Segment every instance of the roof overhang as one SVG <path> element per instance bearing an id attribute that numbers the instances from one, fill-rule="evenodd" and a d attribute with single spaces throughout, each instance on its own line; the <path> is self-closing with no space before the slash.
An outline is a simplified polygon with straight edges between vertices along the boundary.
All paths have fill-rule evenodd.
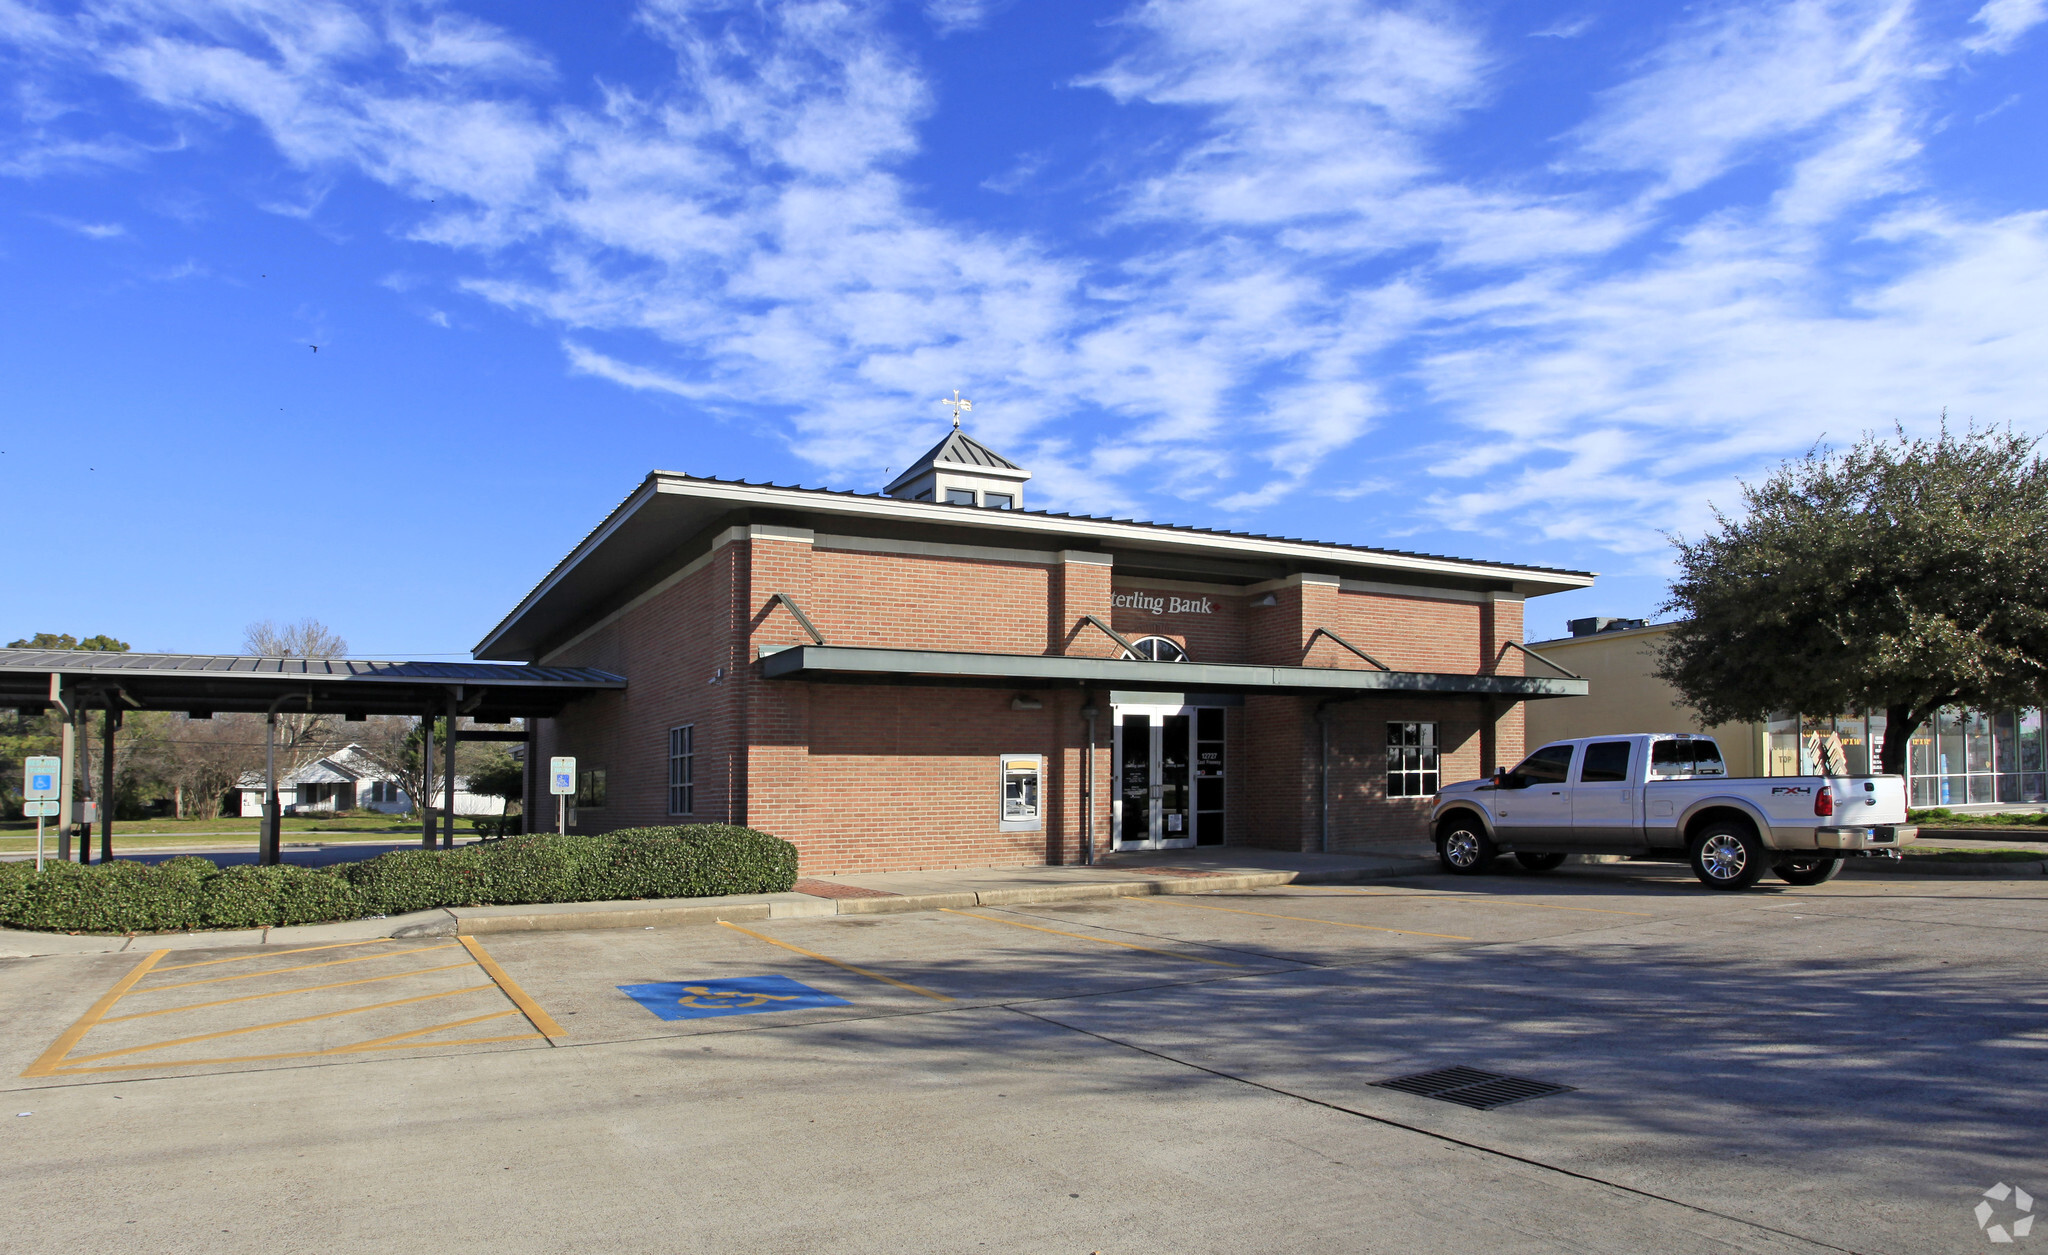
<path id="1" fill-rule="evenodd" d="M 480 659 L 535 659 L 709 549 L 719 528 L 748 520 L 855 534 L 902 535 L 1012 549 L 1100 551 L 1114 555 L 1119 565 L 1143 566 L 1148 560 L 1179 565 L 1193 579 L 1205 568 L 1257 570 L 1247 581 L 1307 572 L 1407 584 L 1493 590 L 1525 598 L 1590 586 L 1595 577 L 1586 573 L 1214 531 L 1182 526 L 910 501 L 883 496 L 712 480 L 669 472 L 654 472 L 537 585 L 474 649 Z"/>
<path id="2" fill-rule="evenodd" d="M 49 705 L 51 676 L 57 676 L 63 700 L 128 709 L 222 712 L 263 712 L 283 698 L 285 710 L 354 715 L 415 715 L 444 709 L 451 698 L 459 699 L 463 713 L 484 723 L 555 714 L 569 701 L 601 691 L 625 688 L 624 678 L 596 669 L 474 663 L 398 662 L 345 659 L 296 659 L 15 649 L 0 651 L 0 706 L 40 712 Z"/>
<path id="3" fill-rule="evenodd" d="M 764 649 L 760 666 L 765 678 L 830 683 L 1034 688 L 1093 688 L 1164 693 L 1347 697 L 1381 693 L 1497 696 L 1517 700 L 1588 695 L 1586 680 L 1512 675 L 1478 675 L 1184 662 L 1165 662 L 1042 655 L 1018 655 L 835 646 L 799 645 L 770 652 Z"/>

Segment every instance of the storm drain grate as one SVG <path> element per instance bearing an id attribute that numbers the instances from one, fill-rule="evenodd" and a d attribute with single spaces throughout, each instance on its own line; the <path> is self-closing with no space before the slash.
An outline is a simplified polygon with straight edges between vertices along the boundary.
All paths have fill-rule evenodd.
<path id="1" fill-rule="evenodd" d="M 1463 1066 L 1458 1066 L 1376 1082 L 1376 1086 L 1483 1110 L 1573 1091 L 1573 1087 L 1512 1077 Z"/>

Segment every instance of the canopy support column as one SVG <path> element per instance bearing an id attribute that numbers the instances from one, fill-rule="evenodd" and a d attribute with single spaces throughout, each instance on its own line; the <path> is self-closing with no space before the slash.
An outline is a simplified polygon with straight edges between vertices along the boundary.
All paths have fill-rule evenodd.
<path id="1" fill-rule="evenodd" d="M 443 784 L 444 788 L 444 818 L 441 848 L 452 849 L 454 844 L 455 826 L 456 762 L 459 717 L 458 708 L 462 690 L 458 687 L 451 690 L 446 700 L 447 724 L 445 732 Z"/>
<path id="2" fill-rule="evenodd" d="M 115 735 L 122 722 L 121 711 L 109 692 L 103 726 L 101 803 L 100 810 L 101 862 L 110 862 L 113 858 L 112 830 L 115 807 Z"/>
<path id="3" fill-rule="evenodd" d="M 422 717 L 421 769 L 419 776 L 421 796 L 413 800 L 420 811 L 422 826 L 421 848 L 432 849 L 436 843 L 436 819 L 433 808 L 434 724 L 436 716 L 429 706 Z"/>

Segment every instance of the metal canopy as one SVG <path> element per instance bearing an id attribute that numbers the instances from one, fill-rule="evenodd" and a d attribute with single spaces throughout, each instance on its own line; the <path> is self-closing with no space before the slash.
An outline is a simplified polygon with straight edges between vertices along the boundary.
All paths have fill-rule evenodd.
<path id="1" fill-rule="evenodd" d="M 0 704 L 36 713 L 48 706 L 51 674 L 61 675 L 63 692 L 116 692 L 126 708 L 205 712 L 265 712 L 280 698 L 305 698 L 310 704 L 291 703 L 290 709 L 356 715 L 418 715 L 430 707 L 439 713 L 459 689 L 463 714 L 483 722 L 502 722 L 515 717 L 553 715 L 571 700 L 599 691 L 625 688 L 625 678 L 597 669 L 459 662 L 413 662 L 97 652 L 93 651 L 0 649 Z"/>
<path id="2" fill-rule="evenodd" d="M 761 664 L 765 678 L 831 683 L 929 685 L 972 687 L 1067 688 L 1099 687 L 1130 691 L 1260 695 L 1345 696 L 1375 693 L 1497 696 L 1516 700 L 1587 695 L 1587 680 L 1511 675 L 1481 675 L 1108 659 L 1038 655 L 1014 655 L 813 645 L 795 645 L 770 653 L 764 648 Z"/>

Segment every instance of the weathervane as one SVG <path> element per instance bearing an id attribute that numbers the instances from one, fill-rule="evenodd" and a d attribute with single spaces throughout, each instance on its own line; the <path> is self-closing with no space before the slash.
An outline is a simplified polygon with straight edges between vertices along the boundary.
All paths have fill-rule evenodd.
<path id="1" fill-rule="evenodd" d="M 950 406 L 952 410 L 952 424 L 954 429 L 958 430 L 960 426 L 960 416 L 963 412 L 971 411 L 972 405 L 971 401 L 960 396 L 959 389 L 955 388 L 951 398 L 940 398 L 938 403 Z"/>

